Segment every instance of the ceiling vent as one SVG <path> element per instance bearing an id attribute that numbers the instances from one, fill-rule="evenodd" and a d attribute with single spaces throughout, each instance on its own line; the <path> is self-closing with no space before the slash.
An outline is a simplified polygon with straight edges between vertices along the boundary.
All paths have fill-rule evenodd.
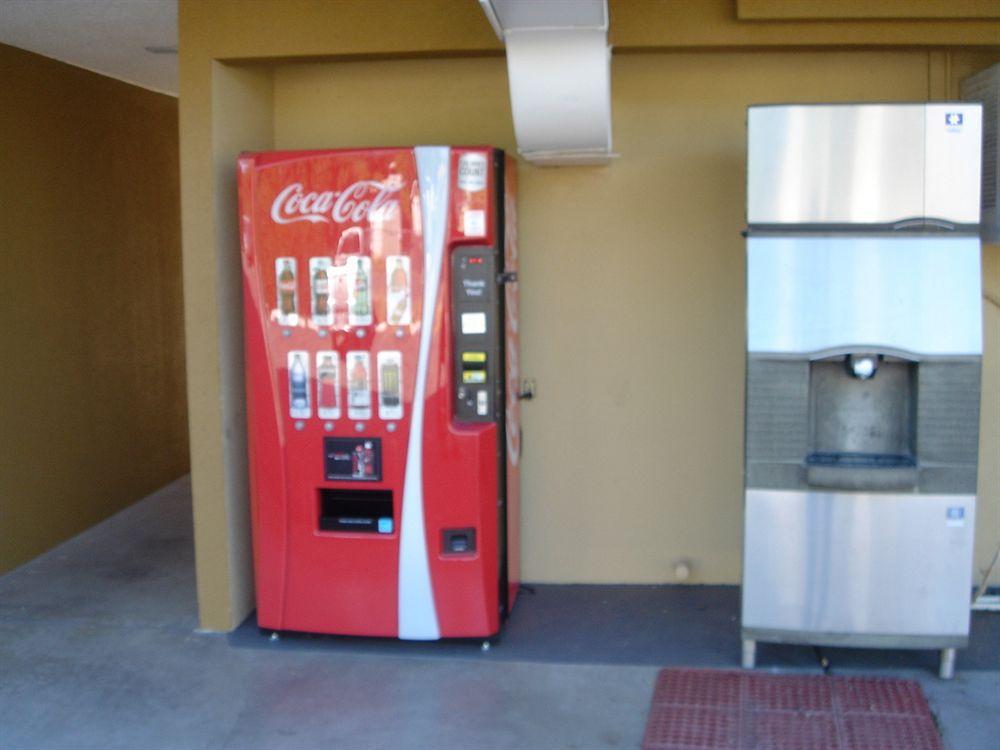
<path id="1" fill-rule="evenodd" d="M 608 17 L 606 0 L 479 0 L 492 26 L 505 45 L 514 129 L 520 155 L 530 162 L 542 166 L 607 164 L 615 154 L 611 153 L 610 49 L 607 42 Z"/>

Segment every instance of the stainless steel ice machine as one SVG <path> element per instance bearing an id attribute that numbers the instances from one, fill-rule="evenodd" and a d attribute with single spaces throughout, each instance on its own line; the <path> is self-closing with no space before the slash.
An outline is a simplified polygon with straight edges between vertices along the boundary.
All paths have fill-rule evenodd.
<path id="1" fill-rule="evenodd" d="M 742 614 L 743 664 L 754 666 L 756 641 L 825 645 L 942 649 L 942 677 L 953 673 L 955 649 L 967 645 L 976 495 L 981 354 L 982 350 L 979 219 L 981 106 L 948 104 L 754 106 L 748 112 L 747 348 L 744 561 Z"/>

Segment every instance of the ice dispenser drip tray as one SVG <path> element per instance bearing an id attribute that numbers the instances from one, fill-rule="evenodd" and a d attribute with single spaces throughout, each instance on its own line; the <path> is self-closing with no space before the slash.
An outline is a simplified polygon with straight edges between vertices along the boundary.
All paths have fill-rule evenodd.
<path id="1" fill-rule="evenodd" d="M 918 477 L 915 453 L 915 408 L 917 365 L 910 361 L 873 354 L 850 354 L 810 362 L 810 451 L 806 458 L 806 481 L 812 486 L 866 491 L 909 489 L 916 486 Z"/>

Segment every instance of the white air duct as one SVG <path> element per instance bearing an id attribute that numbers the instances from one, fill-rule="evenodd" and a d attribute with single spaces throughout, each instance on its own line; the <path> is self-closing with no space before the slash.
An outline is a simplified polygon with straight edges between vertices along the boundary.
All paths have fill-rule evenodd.
<path id="1" fill-rule="evenodd" d="M 519 152 L 526 160 L 539 165 L 580 165 L 606 164 L 614 156 L 611 152 L 610 50 L 607 43 L 608 20 L 606 0 L 479 0 L 496 33 L 505 42 L 513 121 Z"/>

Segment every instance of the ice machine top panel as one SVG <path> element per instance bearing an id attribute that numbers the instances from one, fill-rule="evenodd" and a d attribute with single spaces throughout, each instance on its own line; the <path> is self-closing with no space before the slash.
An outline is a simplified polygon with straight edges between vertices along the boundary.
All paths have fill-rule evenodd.
<path id="1" fill-rule="evenodd" d="M 747 244 L 747 294 L 748 350 L 752 353 L 812 353 L 840 347 L 901 350 L 919 355 L 981 355 L 982 346 L 980 258 L 979 239 L 972 237 L 927 237 L 751 236 Z"/>
<path id="2" fill-rule="evenodd" d="M 891 225 L 909 220 L 930 219 L 961 225 L 978 225 L 980 212 L 981 105 L 965 103 L 934 104 L 779 105 L 748 108 L 747 222 L 752 225 Z"/>

